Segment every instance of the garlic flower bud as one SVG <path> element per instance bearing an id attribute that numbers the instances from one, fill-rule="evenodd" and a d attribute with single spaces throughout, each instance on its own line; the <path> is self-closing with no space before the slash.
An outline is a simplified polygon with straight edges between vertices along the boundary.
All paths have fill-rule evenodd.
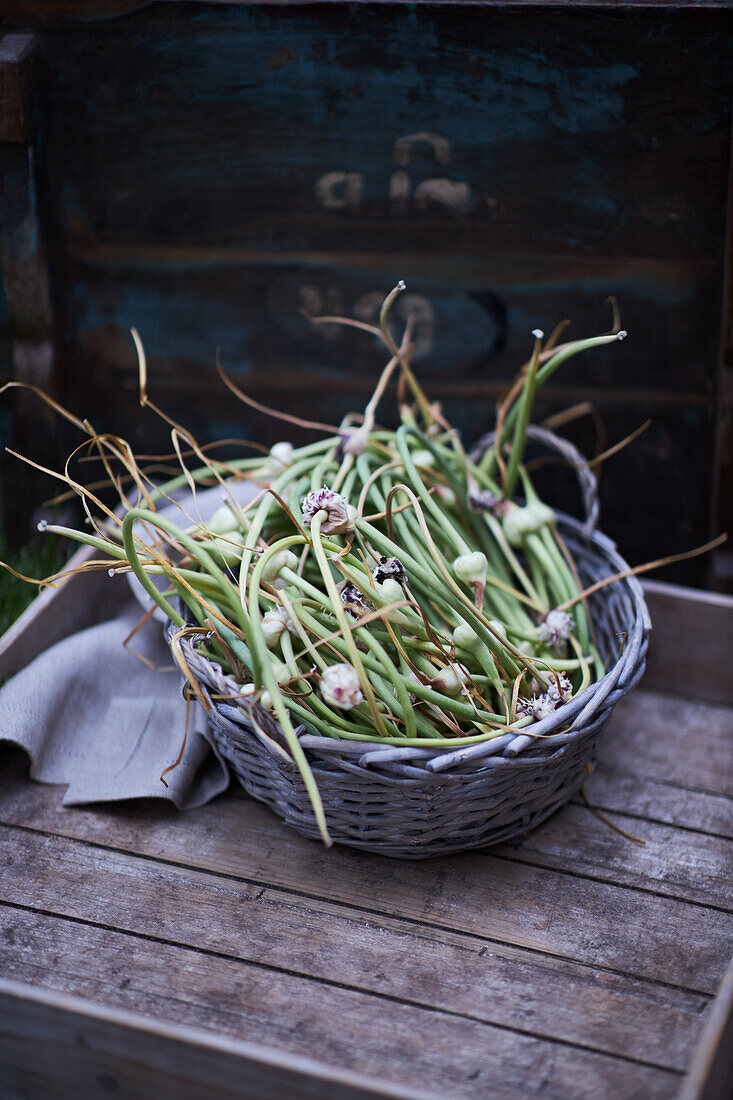
<path id="1" fill-rule="evenodd" d="M 521 546 L 529 535 L 538 533 L 542 528 L 555 522 L 556 517 L 554 511 L 542 502 L 538 501 L 524 506 L 515 507 L 504 516 L 503 523 L 503 530 L 508 542 L 515 547 Z"/>
<path id="2" fill-rule="evenodd" d="M 343 450 L 344 454 L 350 454 L 357 457 L 363 453 L 368 445 L 369 441 L 369 432 L 368 425 L 364 424 L 359 428 L 349 433 L 343 445 Z"/>
<path id="3" fill-rule="evenodd" d="M 322 534 L 334 534 L 347 532 L 353 530 L 356 513 L 354 509 L 349 506 L 345 498 L 340 494 L 324 486 L 322 489 L 312 492 L 305 497 L 302 506 L 304 527 L 310 527 L 313 519 L 319 511 L 324 511 L 328 514 L 321 524 L 320 530 Z"/>
<path id="4" fill-rule="evenodd" d="M 347 582 L 342 587 L 339 594 L 347 612 L 352 618 L 359 619 L 362 612 L 367 613 L 375 609 L 372 604 L 361 590 L 351 582 Z"/>
<path id="5" fill-rule="evenodd" d="M 559 675 L 559 685 L 553 677 L 546 691 L 540 694 L 534 694 L 528 698 L 522 698 L 518 699 L 517 714 L 532 716 L 537 722 L 551 715 L 572 693 L 572 685 L 567 675 L 563 671 Z"/>
<path id="6" fill-rule="evenodd" d="M 397 581 L 401 584 L 407 581 L 407 576 L 405 568 L 401 561 L 396 557 L 387 558 L 386 556 L 381 556 L 379 563 L 373 570 L 372 576 L 377 584 L 382 584 L 387 578 L 391 578 Z"/>
<path id="7" fill-rule="evenodd" d="M 262 619 L 262 629 L 268 648 L 273 648 L 277 643 L 281 635 L 286 629 L 297 636 L 297 631 L 287 610 L 283 607 L 276 607 L 266 612 Z"/>
<path id="8" fill-rule="evenodd" d="M 540 641 L 552 646 L 557 645 L 568 640 L 574 624 L 573 618 L 569 613 L 559 610 L 550 610 L 538 627 L 538 636 Z"/>
<path id="9" fill-rule="evenodd" d="M 320 685 L 320 693 L 325 702 L 344 710 L 348 710 L 359 705 L 363 700 L 363 696 L 356 671 L 348 664 L 342 663 L 327 667 L 323 672 Z"/>
<path id="10" fill-rule="evenodd" d="M 405 601 L 405 595 L 399 583 L 392 577 L 387 576 L 382 583 L 375 582 L 374 594 L 380 607 Z M 398 608 L 388 613 L 387 617 L 392 623 L 413 629 L 416 621 L 407 614 L 403 608 Z"/>
<path id="11" fill-rule="evenodd" d="M 227 535 L 233 531 L 238 532 L 240 529 L 240 519 L 234 512 L 229 503 L 224 503 L 213 512 L 212 516 L 205 522 L 205 529 L 215 535 Z"/>
<path id="12" fill-rule="evenodd" d="M 287 441 L 282 441 L 273 445 L 270 450 L 270 456 L 274 463 L 285 469 L 292 465 L 294 450 L 293 445 Z"/>
<path id="13" fill-rule="evenodd" d="M 469 624 L 462 622 L 453 631 L 453 639 L 456 645 L 464 649 L 473 650 L 482 643 L 473 629 Z"/>
<path id="14" fill-rule="evenodd" d="M 233 566 L 241 562 L 244 546 L 240 531 L 231 531 L 215 538 L 213 542 L 212 552 L 214 557 L 220 556 L 223 561 L 228 565 Z"/>
<path id="15" fill-rule="evenodd" d="M 273 444 L 270 450 L 269 455 L 263 462 L 256 475 L 263 481 L 274 480 L 281 476 L 293 463 L 294 447 L 290 442 L 283 441 Z"/>
<path id="16" fill-rule="evenodd" d="M 481 584 L 485 583 L 488 571 L 488 562 L 484 553 L 476 551 L 457 557 L 453 563 L 453 568 L 457 578 L 467 584 Z"/>
<path id="17" fill-rule="evenodd" d="M 272 555 L 268 560 L 263 570 L 262 576 L 262 580 L 268 583 L 271 583 L 278 579 L 282 569 L 287 568 L 293 569 L 297 566 L 298 560 L 295 554 L 287 548 Z"/>
<path id="18" fill-rule="evenodd" d="M 424 449 L 414 451 L 411 455 L 412 461 L 417 468 L 429 468 L 433 466 L 434 462 L 434 457 L 431 451 Z"/>
<path id="19" fill-rule="evenodd" d="M 463 665 L 455 664 L 441 669 L 439 673 L 431 679 L 430 686 L 436 690 L 452 697 L 459 695 L 462 691 L 468 677 L 468 672 Z"/>
<path id="20" fill-rule="evenodd" d="M 272 663 L 272 670 L 276 680 L 279 683 L 285 682 L 293 676 L 287 664 L 277 661 Z"/>

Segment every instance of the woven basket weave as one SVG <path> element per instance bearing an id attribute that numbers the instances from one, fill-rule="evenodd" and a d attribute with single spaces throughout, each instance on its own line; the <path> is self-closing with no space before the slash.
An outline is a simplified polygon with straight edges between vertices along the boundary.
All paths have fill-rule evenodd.
<path id="1" fill-rule="evenodd" d="M 508 734 L 461 749 L 403 748 L 310 735 L 301 725 L 296 731 L 308 757 L 322 800 L 330 833 L 335 842 L 398 858 L 417 859 L 495 844 L 531 830 L 573 796 L 582 785 L 595 758 L 599 735 L 615 704 L 643 675 L 650 621 L 639 581 L 631 576 L 597 591 L 587 602 L 596 642 L 607 670 L 603 678 L 531 728 L 531 734 Z M 289 825 L 303 835 L 317 840 L 319 832 L 304 784 L 287 751 L 284 736 L 273 714 L 239 695 L 240 686 L 197 650 L 194 637 L 179 639 L 187 662 L 210 706 L 210 739 L 250 795 L 268 805 Z M 595 480 L 584 458 L 567 442 L 534 427 L 529 434 L 559 451 L 578 472 L 588 515 L 584 524 L 558 512 L 558 528 L 575 559 L 582 582 L 587 585 L 628 568 L 610 540 L 593 529 L 598 515 Z M 477 452 L 491 443 L 490 435 L 479 443 Z M 176 629 L 169 623 L 169 638 Z"/>

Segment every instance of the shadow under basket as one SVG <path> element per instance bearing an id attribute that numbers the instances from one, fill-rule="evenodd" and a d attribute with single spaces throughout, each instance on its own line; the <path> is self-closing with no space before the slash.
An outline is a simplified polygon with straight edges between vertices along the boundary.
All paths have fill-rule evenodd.
<path id="1" fill-rule="evenodd" d="M 334 842 L 398 858 L 417 859 L 496 844 L 527 832 L 552 814 L 580 789 L 596 756 L 597 740 L 615 705 L 643 675 L 650 622 L 640 583 L 633 576 L 612 583 L 588 597 L 588 608 L 596 643 L 608 672 L 600 680 L 521 734 L 508 734 L 461 749 L 403 748 L 310 735 L 302 726 L 296 728 L 320 792 L 331 837 Z M 194 638 L 179 639 L 190 669 L 210 704 L 210 738 L 250 796 L 267 804 L 288 825 L 307 838 L 319 839 L 319 832 L 309 798 L 296 765 L 281 751 L 287 743 L 273 714 L 245 698 L 235 699 L 241 687 L 198 650 Z M 558 513 L 558 528 L 575 560 L 582 582 L 587 585 L 629 568 L 606 536 Z M 169 638 L 177 630 L 169 623 Z"/>

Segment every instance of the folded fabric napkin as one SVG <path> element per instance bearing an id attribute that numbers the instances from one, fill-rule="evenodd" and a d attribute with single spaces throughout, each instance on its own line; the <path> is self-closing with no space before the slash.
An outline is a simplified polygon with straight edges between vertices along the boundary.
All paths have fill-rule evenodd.
<path id="1" fill-rule="evenodd" d="M 205 711 L 195 700 L 188 708 L 182 693 L 183 680 L 163 636 L 162 613 L 157 612 L 123 645 L 152 603 L 133 577 L 129 587 L 125 579 L 92 573 L 74 578 L 76 617 L 83 628 L 65 636 L 54 617 L 67 611 L 55 597 L 42 597 L 44 622 L 54 624 L 57 640 L 0 687 L 0 738 L 26 749 L 31 759 L 31 777 L 42 782 L 68 785 L 63 804 L 71 805 L 145 797 L 164 797 L 182 810 L 204 804 L 228 786 L 229 771 L 209 740 Z M 221 502 L 220 488 L 184 497 L 160 512 L 182 526 L 211 515 Z M 109 601 L 110 617 L 98 621 L 102 587 L 115 590 Z M 252 498 L 256 490 L 249 482 L 233 483 L 241 504 Z"/>

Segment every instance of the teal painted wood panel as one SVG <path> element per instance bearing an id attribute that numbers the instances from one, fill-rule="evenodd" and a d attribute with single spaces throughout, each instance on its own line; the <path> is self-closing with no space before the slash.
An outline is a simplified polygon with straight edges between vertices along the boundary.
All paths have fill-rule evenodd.
<path id="1" fill-rule="evenodd" d="M 269 5 L 152 4 L 103 18 L 26 16 L 38 36 L 42 59 L 35 133 L 52 237 L 61 390 L 78 411 L 147 445 L 164 444 L 164 434 L 138 415 L 129 325 L 138 326 L 149 354 L 152 390 L 200 435 L 282 435 L 259 416 L 235 413 L 213 370 L 214 349 L 256 396 L 334 420 L 365 400 L 383 359 L 369 338 L 314 326 L 303 313 L 340 312 L 367 318 L 396 279 L 405 277 L 417 323 L 416 366 L 470 438 L 487 429 L 497 390 L 527 354 L 530 330 L 570 317 L 577 333 L 608 326 L 607 294 L 618 296 L 629 341 L 567 367 L 546 410 L 590 394 L 606 418 L 612 441 L 653 413 L 655 425 L 634 450 L 616 459 L 604 486 L 604 524 L 635 560 L 704 540 L 709 525 L 731 110 L 727 12 L 359 4 Z M 697 562 L 677 572 L 680 579 L 702 579 L 705 567 Z M 581 425 L 575 436 L 588 446 L 592 438 Z"/>

